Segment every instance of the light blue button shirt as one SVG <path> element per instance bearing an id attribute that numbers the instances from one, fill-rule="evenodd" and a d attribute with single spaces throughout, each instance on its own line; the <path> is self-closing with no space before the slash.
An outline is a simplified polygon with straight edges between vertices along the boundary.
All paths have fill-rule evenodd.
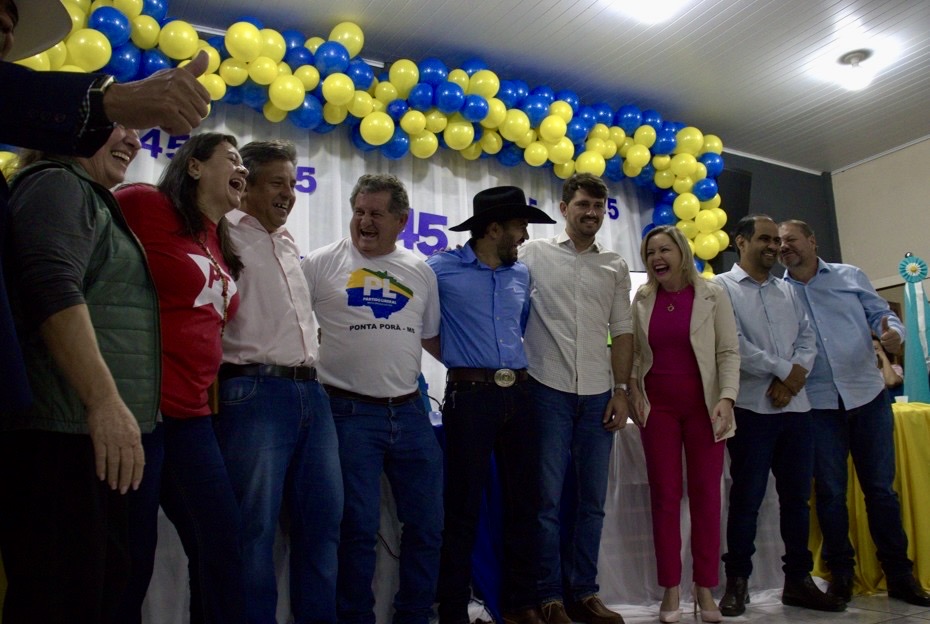
<path id="1" fill-rule="evenodd" d="M 795 363 L 810 371 L 816 357 L 815 334 L 802 304 L 798 301 L 793 288 L 782 279 L 772 276 L 760 284 L 753 279 L 737 264 L 730 271 L 713 278 L 729 292 L 736 319 L 740 346 L 740 387 L 735 406 L 759 413 L 805 412 L 812 408 L 804 388 L 783 408 L 775 408 L 766 393 L 774 378 L 785 379 Z"/>
<path id="2" fill-rule="evenodd" d="M 818 270 L 807 284 L 793 279 L 786 273 L 785 280 L 794 287 L 814 326 L 816 334 L 817 356 L 806 385 L 812 407 L 816 409 L 838 409 L 838 396 L 842 397 L 844 407 L 850 409 L 866 404 L 875 398 L 884 388 L 883 378 L 877 366 L 871 335 L 881 335 L 882 318 L 888 317 L 888 325 L 904 339 L 905 331 L 901 321 L 890 309 L 886 301 L 879 296 L 862 270 L 852 265 L 825 262 L 818 258 Z"/>

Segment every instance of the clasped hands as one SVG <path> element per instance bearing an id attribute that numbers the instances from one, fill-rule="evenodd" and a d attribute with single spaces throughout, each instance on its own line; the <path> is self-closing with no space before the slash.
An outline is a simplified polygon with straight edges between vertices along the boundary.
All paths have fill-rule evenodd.
<path id="1" fill-rule="evenodd" d="M 770 399 L 774 407 L 779 408 L 786 406 L 790 401 L 792 397 L 797 395 L 803 388 L 806 382 L 807 370 L 798 364 L 793 364 L 790 373 L 783 379 L 774 378 L 771 383 L 766 394 Z"/>

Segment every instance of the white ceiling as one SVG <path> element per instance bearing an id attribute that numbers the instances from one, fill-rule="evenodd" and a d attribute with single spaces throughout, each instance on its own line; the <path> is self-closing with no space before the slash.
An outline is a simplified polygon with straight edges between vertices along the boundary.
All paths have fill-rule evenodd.
<path id="1" fill-rule="evenodd" d="M 478 55 L 503 79 L 523 79 L 531 85 L 576 90 L 587 105 L 606 100 L 614 109 L 626 103 L 658 110 L 666 120 L 681 121 L 722 137 L 726 149 L 815 171 L 835 171 L 930 135 L 930 0 L 692 0 L 676 18 L 659 25 L 641 25 L 619 11 L 610 0 L 341 0 L 332 3 L 295 0 L 170 0 L 169 15 L 203 26 L 224 29 L 243 15 L 258 17 L 269 29 L 297 29 L 309 36 L 327 37 L 333 26 L 345 20 L 357 22 L 366 36 L 362 57 L 390 62 L 404 57 L 416 61 L 433 55 L 451 67 Z M 879 55 L 890 46 L 897 49 L 898 58 L 864 91 L 851 92 L 813 75 L 811 69 L 821 59 L 835 60 L 841 53 L 858 47 L 875 48 Z"/>

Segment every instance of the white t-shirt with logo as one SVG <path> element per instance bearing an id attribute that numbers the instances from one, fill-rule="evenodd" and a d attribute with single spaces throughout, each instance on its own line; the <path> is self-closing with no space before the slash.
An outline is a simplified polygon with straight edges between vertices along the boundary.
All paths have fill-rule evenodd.
<path id="1" fill-rule="evenodd" d="M 434 337 L 439 334 L 440 313 L 437 282 L 434 271 L 411 252 L 399 247 L 384 256 L 367 257 L 358 252 L 348 237 L 314 251 L 303 260 L 301 267 L 309 286 L 313 308 L 322 331 L 318 367 L 322 383 L 365 395 L 383 397 L 401 396 L 417 390 L 422 356 L 421 340 Z"/>

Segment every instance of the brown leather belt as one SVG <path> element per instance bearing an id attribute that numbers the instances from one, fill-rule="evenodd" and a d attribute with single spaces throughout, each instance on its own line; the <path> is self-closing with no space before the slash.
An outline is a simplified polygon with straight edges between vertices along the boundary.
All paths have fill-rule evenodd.
<path id="1" fill-rule="evenodd" d="M 221 365 L 218 376 L 221 381 L 240 376 L 288 378 L 299 381 L 317 380 L 317 370 L 313 367 L 289 367 L 276 365 L 258 364 L 247 364 L 243 365 L 227 363 Z"/>
<path id="2" fill-rule="evenodd" d="M 330 397 L 347 399 L 389 406 L 402 404 L 420 398 L 421 394 L 419 390 L 413 392 L 408 394 L 395 397 L 375 397 L 361 394 L 324 384 L 324 388 Z"/>
<path id="3" fill-rule="evenodd" d="M 447 382 L 458 382 L 489 383 L 494 384 L 500 387 L 509 387 L 519 382 L 524 382 L 528 380 L 529 376 L 526 369 L 510 369 L 506 368 L 498 369 L 472 368 L 450 368 L 447 373 Z"/>

